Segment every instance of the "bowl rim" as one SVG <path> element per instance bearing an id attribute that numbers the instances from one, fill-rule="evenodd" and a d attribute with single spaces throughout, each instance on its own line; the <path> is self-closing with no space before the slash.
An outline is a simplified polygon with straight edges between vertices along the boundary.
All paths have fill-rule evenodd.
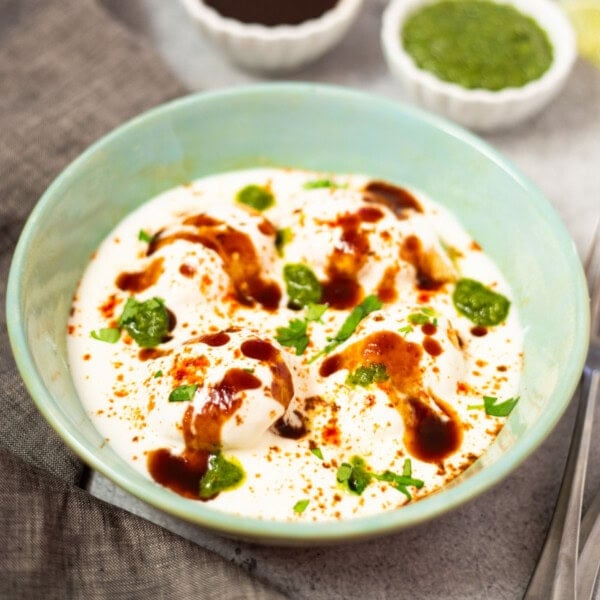
<path id="1" fill-rule="evenodd" d="M 409 118 L 418 120 L 470 146 L 491 161 L 524 188 L 561 242 L 562 250 L 570 256 L 576 288 L 576 317 L 574 325 L 574 339 L 587 341 L 589 334 L 589 317 L 587 287 L 575 246 L 558 215 L 537 187 L 502 155 L 481 139 L 463 128 L 426 111 L 369 93 L 337 86 L 310 83 L 281 82 L 259 84 L 191 94 L 153 108 L 124 123 L 95 142 L 69 164 L 48 187 L 33 209 L 23 229 L 14 253 L 8 277 L 6 308 L 8 334 L 14 357 L 22 378 L 37 408 L 61 438 L 84 462 L 137 498 L 165 512 L 229 537 L 279 545 L 325 544 L 354 541 L 388 534 L 428 521 L 464 504 L 497 484 L 526 459 L 546 438 L 566 409 L 578 382 L 587 351 L 587 343 L 580 343 L 569 358 L 572 366 L 558 384 L 554 393 L 562 398 L 562 403 L 555 402 L 522 437 L 517 447 L 513 446 L 496 460 L 492 468 L 479 471 L 459 483 L 395 511 L 336 522 L 273 522 L 225 513 L 181 497 L 151 481 L 139 481 L 108 465 L 98 458 L 91 444 L 80 438 L 76 429 L 70 427 L 61 411 L 53 405 L 52 396 L 42 381 L 27 342 L 26 318 L 19 309 L 23 295 L 20 276 L 27 260 L 28 248 L 45 211 L 51 206 L 56 193 L 89 158 L 142 124 L 162 119 L 170 113 L 200 103 L 224 103 L 227 99 L 279 94 L 288 95 L 323 96 L 330 100 L 350 102 L 387 111 L 400 112 Z"/>
<path id="2" fill-rule="evenodd" d="M 318 17 L 304 21 L 295 25 L 284 24 L 286 25 L 268 26 L 257 23 L 246 23 L 227 17 L 222 16 L 217 10 L 209 6 L 202 0 L 180 0 L 191 16 L 206 27 L 219 34 L 257 41 L 303 40 L 310 37 L 324 33 L 350 20 L 358 12 L 363 0 L 338 0 L 337 4 Z"/>
<path id="3" fill-rule="evenodd" d="M 419 68 L 400 42 L 402 25 L 408 16 L 420 8 L 437 2 L 439 0 L 391 0 L 383 13 L 380 35 L 380 41 L 387 59 L 396 69 L 422 86 L 456 101 L 473 102 L 488 105 L 494 105 L 502 102 L 527 101 L 539 95 L 548 93 L 567 77 L 573 66 L 577 57 L 576 40 L 574 31 L 567 17 L 557 4 L 550 0 L 490 0 L 496 3 L 513 6 L 521 13 L 532 17 L 546 33 L 553 47 L 553 57 L 550 67 L 538 78 L 520 87 L 510 87 L 495 91 L 482 88 L 468 89 L 457 84 L 440 79 L 430 72 Z M 551 28 L 546 27 L 548 22 L 554 23 Z"/>

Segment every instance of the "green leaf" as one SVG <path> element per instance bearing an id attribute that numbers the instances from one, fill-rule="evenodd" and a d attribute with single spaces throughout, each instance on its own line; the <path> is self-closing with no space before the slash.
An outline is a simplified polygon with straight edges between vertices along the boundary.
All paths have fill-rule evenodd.
<path id="1" fill-rule="evenodd" d="M 277 253 L 280 257 L 284 257 L 284 246 L 290 242 L 293 238 L 293 233 L 291 228 L 287 227 L 288 228 L 279 229 L 276 231 L 275 240 L 275 246 Z"/>
<path id="2" fill-rule="evenodd" d="M 320 448 L 316 447 L 317 448 L 311 448 L 310 451 L 311 453 L 321 460 L 324 458 L 322 452 Z"/>
<path id="3" fill-rule="evenodd" d="M 118 322 L 119 326 L 125 328 L 129 334 L 136 342 L 141 347 L 154 347 L 161 343 L 168 333 L 169 327 L 169 315 L 162 299 L 155 297 L 142 302 L 137 301 L 134 297 L 129 297 L 125 305 Z"/>
<path id="4" fill-rule="evenodd" d="M 319 304 L 309 303 L 306 308 L 306 321 L 319 321 L 329 306 L 326 304 Z"/>
<path id="5" fill-rule="evenodd" d="M 336 475 L 336 478 L 339 483 L 346 483 L 349 479 L 351 475 L 352 471 L 352 466 L 348 463 L 342 463 L 338 468 Z"/>
<path id="6" fill-rule="evenodd" d="M 347 463 L 342 463 L 338 469 L 336 476 L 337 481 L 350 491 L 360 496 L 373 478 L 373 474 L 366 469 L 366 465 L 365 460 L 357 456 L 351 457 L 351 464 Z"/>
<path id="7" fill-rule="evenodd" d="M 295 348 L 297 356 L 302 355 L 309 343 L 309 338 L 307 334 L 307 320 L 294 319 L 289 322 L 288 327 L 280 327 L 276 329 L 276 334 L 275 339 L 283 346 Z"/>
<path id="8" fill-rule="evenodd" d="M 420 325 L 431 324 L 437 326 L 437 320 L 435 311 L 429 307 L 421 307 L 417 313 L 412 313 L 408 315 L 407 320 L 413 325 Z"/>
<path id="9" fill-rule="evenodd" d="M 510 398 L 503 402 L 499 403 L 497 398 L 488 396 L 483 396 L 485 411 L 487 415 L 498 417 L 505 417 L 509 415 L 519 401 L 519 397 Z"/>
<path id="10" fill-rule="evenodd" d="M 380 474 L 374 475 L 376 479 L 390 483 L 395 488 L 406 496 L 409 500 L 413 499 L 407 487 L 415 487 L 418 489 L 424 486 L 423 480 L 412 478 L 412 465 L 410 459 L 405 459 L 403 466 L 403 470 L 401 476 L 391 471 L 387 470 Z"/>
<path id="11" fill-rule="evenodd" d="M 209 499 L 214 497 L 220 492 L 237 487 L 243 482 L 245 475 L 242 466 L 232 459 L 226 459 L 220 452 L 210 457 L 208 465 L 208 469 L 200 481 L 199 490 L 200 497 L 204 499 Z"/>
<path id="12" fill-rule="evenodd" d="M 190 384 L 188 385 L 181 385 L 173 389 L 170 394 L 168 400 L 170 402 L 174 402 L 191 401 L 193 398 L 198 386 L 197 384 Z"/>
<path id="13" fill-rule="evenodd" d="M 310 501 L 309 499 L 302 499 L 295 503 L 294 507 L 293 508 L 294 512 L 300 514 L 304 512 L 308 506 Z"/>
<path id="14" fill-rule="evenodd" d="M 240 203 L 251 207 L 258 211 L 263 211 L 269 208 L 275 204 L 275 198 L 271 191 L 266 188 L 267 187 L 251 184 L 238 191 L 236 195 L 236 201 Z"/>
<path id="15" fill-rule="evenodd" d="M 162 376 L 163 375 L 163 371 L 162 370 L 158 370 L 153 374 L 153 378 L 158 378 Z"/>
<path id="16" fill-rule="evenodd" d="M 90 336 L 95 339 L 101 341 L 108 343 L 114 344 L 119 340 L 120 336 L 120 330 L 117 328 L 101 328 L 96 331 L 91 331 Z"/>
<path id="17" fill-rule="evenodd" d="M 138 234 L 138 239 L 143 242 L 150 243 L 152 239 L 152 236 L 150 235 L 145 231 L 141 229 Z"/>
<path id="18" fill-rule="evenodd" d="M 385 365 L 381 363 L 370 363 L 369 365 L 361 366 L 357 368 L 354 372 L 348 374 L 345 383 L 351 386 L 360 385 L 358 386 L 366 387 L 373 383 L 377 383 L 385 381 L 389 378 Z"/>
<path id="19" fill-rule="evenodd" d="M 322 287 L 315 274 L 308 266 L 301 264 L 285 264 L 283 271 L 283 275 L 286 285 L 286 291 L 290 300 L 290 304 L 296 308 L 300 308 L 312 303 L 318 303 L 322 295 Z"/>
<path id="20" fill-rule="evenodd" d="M 307 190 L 323 188 L 336 188 L 347 187 L 339 184 L 329 179 L 323 178 L 321 179 L 315 180 L 304 183 L 303 189 Z"/>
<path id="21" fill-rule="evenodd" d="M 330 352 L 350 337 L 354 332 L 361 321 L 372 312 L 380 309 L 383 304 L 379 298 L 375 295 L 369 295 L 358 305 L 353 309 L 349 316 L 345 320 L 337 334 L 332 338 L 330 343 L 321 351 L 310 359 L 309 364 L 315 361 L 321 356 Z"/>
<path id="22" fill-rule="evenodd" d="M 484 326 L 493 326 L 498 324 L 505 320 L 508 314 L 510 306 L 510 301 L 504 296 L 486 287 L 479 282 L 471 279 L 464 278 L 459 280 L 456 285 L 453 295 L 453 300 L 456 310 L 477 325 Z"/>
<path id="23" fill-rule="evenodd" d="M 403 327 L 398 330 L 403 336 L 405 336 L 413 331 L 413 328 L 409 325 Z"/>

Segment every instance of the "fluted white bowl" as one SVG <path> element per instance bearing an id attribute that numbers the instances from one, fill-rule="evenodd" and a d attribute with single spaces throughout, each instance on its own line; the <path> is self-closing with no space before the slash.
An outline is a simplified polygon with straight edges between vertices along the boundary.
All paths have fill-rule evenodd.
<path id="1" fill-rule="evenodd" d="M 459 85 L 441 80 L 433 74 L 418 67 L 410 55 L 404 50 L 401 37 L 401 31 L 406 18 L 432 0 L 392 0 L 384 12 L 381 30 L 381 44 L 390 71 L 398 78 L 409 98 L 426 108 L 450 118 L 463 125 L 479 131 L 491 131 L 515 125 L 536 114 L 552 100 L 565 84 L 576 58 L 576 41 L 574 32 L 567 18 L 557 4 L 550 0 L 498 0 L 499 3 L 511 5 L 522 13 L 532 17 L 546 32 L 553 48 L 553 61 L 548 70 L 539 78 L 519 88 L 507 88 L 497 91 L 481 89 L 467 89 Z"/>
<path id="2" fill-rule="evenodd" d="M 183 5 L 204 34 L 234 62 L 245 68 L 263 72 L 280 72 L 293 70 L 315 60 L 332 48 L 341 40 L 357 16 L 362 4 L 362 0 L 340 0 L 333 8 L 317 18 L 308 20 L 296 25 L 267 26 L 259 24 L 248 24 L 223 16 L 200 0 L 182 0 Z"/>

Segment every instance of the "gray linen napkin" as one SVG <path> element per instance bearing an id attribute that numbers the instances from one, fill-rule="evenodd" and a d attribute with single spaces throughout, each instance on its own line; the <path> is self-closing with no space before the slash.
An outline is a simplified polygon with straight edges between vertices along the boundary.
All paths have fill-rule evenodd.
<path id="1" fill-rule="evenodd" d="M 5 284 L 13 249 L 29 212 L 52 179 L 89 144 L 126 119 L 154 105 L 186 92 L 147 47 L 113 20 L 94 0 L 0 0 L 0 281 L 0 459 L 0 598 L 178 598 L 270 599 L 283 597 L 221 558 L 146 521 L 101 502 L 77 487 L 85 468 L 44 421 L 26 392 L 10 353 L 5 322 Z"/>

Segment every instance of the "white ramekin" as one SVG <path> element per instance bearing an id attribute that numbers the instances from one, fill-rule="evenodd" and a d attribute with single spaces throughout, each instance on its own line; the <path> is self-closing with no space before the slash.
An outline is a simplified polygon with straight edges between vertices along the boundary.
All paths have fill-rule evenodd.
<path id="1" fill-rule="evenodd" d="M 318 58 L 340 41 L 356 17 L 362 4 L 362 0 L 339 0 L 336 6 L 318 18 L 309 20 L 297 25 L 282 25 L 271 27 L 258 24 L 246 24 L 223 16 L 200 0 L 182 0 L 183 4 L 202 32 L 227 54 L 232 61 L 248 69 L 264 72 L 282 72 L 297 68 Z"/>
<path id="2" fill-rule="evenodd" d="M 384 12 L 381 31 L 381 41 L 384 54 L 390 70 L 401 82 L 409 98 L 426 108 L 450 118 L 467 127 L 481 131 L 490 131 L 505 128 L 521 122 L 539 112 L 564 86 L 576 58 L 576 39 L 570 23 L 560 8 L 552 0 L 497 0 L 502 3 L 512 5 L 521 12 L 534 18 L 546 32 L 553 47 L 553 61 L 549 69 L 539 78 L 519 88 L 508 88 L 498 91 L 479 89 L 471 90 L 439 79 L 434 75 L 417 67 L 410 55 L 405 52 L 401 40 L 401 29 L 406 18 L 422 5 L 428 4 L 432 0 L 392 0 Z"/>

